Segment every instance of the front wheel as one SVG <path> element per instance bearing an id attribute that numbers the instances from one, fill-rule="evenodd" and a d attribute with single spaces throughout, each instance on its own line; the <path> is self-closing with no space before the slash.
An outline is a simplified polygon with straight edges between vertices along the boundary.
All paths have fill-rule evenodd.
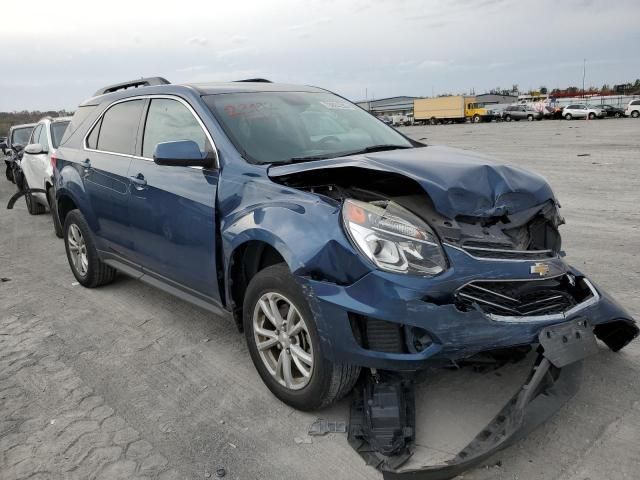
<path id="1" fill-rule="evenodd" d="M 38 215 L 42 214 L 46 212 L 46 207 L 35 200 L 35 199 L 31 193 L 27 193 L 23 196 L 25 197 L 25 201 L 28 211 L 32 215 Z M 25 177 L 23 185 L 25 190 L 27 190 L 30 188 Z"/>
<path id="2" fill-rule="evenodd" d="M 359 376 L 360 367 L 334 363 L 326 358 L 313 314 L 299 285 L 285 264 L 278 264 L 266 268 L 257 273 L 250 282 L 243 303 L 243 320 L 245 336 L 252 360 L 262 380 L 277 398 L 296 409 L 310 411 L 330 405 L 344 396 L 352 389 Z"/>
<path id="3" fill-rule="evenodd" d="M 594 113 L 589 113 L 588 119 L 589 118 L 591 120 L 595 119 L 596 118 L 596 114 Z"/>
<path id="4" fill-rule="evenodd" d="M 507 122 L 511 122 L 512 121 L 512 117 L 510 115 L 506 115 L 505 117 L 505 121 Z"/>
<path id="5" fill-rule="evenodd" d="M 572 119 L 572 115 L 570 114 L 566 114 L 565 117 L 566 120 L 570 120 Z"/>
<path id="6" fill-rule="evenodd" d="M 534 118 L 533 115 L 528 115 L 527 118 L 528 121 L 531 122 L 535 119 Z"/>
<path id="7" fill-rule="evenodd" d="M 473 123 L 480 123 L 481 121 L 481 117 L 477 114 L 473 116 Z"/>

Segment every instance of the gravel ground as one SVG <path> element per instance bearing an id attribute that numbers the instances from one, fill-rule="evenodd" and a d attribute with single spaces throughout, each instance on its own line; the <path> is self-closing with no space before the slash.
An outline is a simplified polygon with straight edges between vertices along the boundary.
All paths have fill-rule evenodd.
<path id="1" fill-rule="evenodd" d="M 29 216 L 22 200 L 14 210 L 0 210 L 0 465 L 1 479 L 134 478 L 191 479 L 224 477 L 234 479 L 322 479 L 327 478 L 376 479 L 381 477 L 348 447 L 345 436 L 333 435 L 303 443 L 307 427 L 317 417 L 345 419 L 347 402 L 318 414 L 299 413 L 276 400 L 262 384 L 250 361 L 242 336 L 226 318 L 219 318 L 124 276 L 102 289 L 89 290 L 76 285 L 65 258 L 63 243 L 55 238 L 49 216 Z M 568 260 L 596 280 L 636 316 L 640 316 L 640 121 L 624 119 L 596 121 L 555 121 L 404 128 L 404 133 L 428 143 L 453 146 L 483 152 L 503 161 L 535 170 L 549 179 L 562 205 L 567 224 L 561 228 Z M 522 441 L 495 456 L 483 466 L 463 475 L 465 479 L 636 479 L 640 473 L 640 341 L 616 355 L 606 350 L 587 361 L 581 392 L 549 422 Z M 0 205 L 6 205 L 14 186 L 0 180 Z"/>

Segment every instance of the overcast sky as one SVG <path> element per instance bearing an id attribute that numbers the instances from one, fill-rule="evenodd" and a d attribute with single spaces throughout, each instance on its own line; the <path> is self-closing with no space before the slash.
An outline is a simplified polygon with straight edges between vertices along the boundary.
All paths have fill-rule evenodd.
<path id="1" fill-rule="evenodd" d="M 2 65 L 0 76 L 0 111 L 74 108 L 101 86 L 142 76 L 163 76 L 174 82 L 224 81 L 258 76 L 281 82 L 310 84 L 324 87 L 356 100 L 402 95 L 428 95 L 449 92 L 483 92 L 494 87 L 510 88 L 515 83 L 521 88 L 582 86 L 583 57 L 587 59 L 586 85 L 616 84 L 640 77 L 640 1 L 636 0 L 466 0 L 211 0 L 207 1 L 177 0 L 170 2 L 68 0 L 54 1 L 2 2 L 0 38 Z"/>

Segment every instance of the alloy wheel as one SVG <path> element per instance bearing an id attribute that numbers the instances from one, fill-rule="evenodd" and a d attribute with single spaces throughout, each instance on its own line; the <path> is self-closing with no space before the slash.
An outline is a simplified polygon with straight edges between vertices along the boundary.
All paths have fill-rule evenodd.
<path id="1" fill-rule="evenodd" d="M 71 224 L 69 227 L 67 237 L 68 246 L 71 260 L 75 269 L 80 276 L 86 276 L 88 269 L 88 260 L 86 243 L 81 231 L 77 225 Z"/>
<path id="2" fill-rule="evenodd" d="M 299 390 L 305 387 L 309 382 L 313 373 L 314 363 L 314 353 L 308 327 L 301 313 L 290 300 L 283 295 L 275 292 L 267 292 L 261 296 L 254 309 L 253 316 L 253 325 L 254 341 L 261 359 L 267 370 L 279 384 L 291 390 Z"/>

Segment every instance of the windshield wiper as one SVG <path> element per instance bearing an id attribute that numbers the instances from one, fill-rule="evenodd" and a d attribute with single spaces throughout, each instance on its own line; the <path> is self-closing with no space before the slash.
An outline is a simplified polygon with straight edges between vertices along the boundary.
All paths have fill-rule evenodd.
<path id="1" fill-rule="evenodd" d="M 275 164 L 286 164 L 317 160 L 343 157 L 351 155 L 355 155 L 369 153 L 399 149 L 415 148 L 413 146 L 389 144 L 381 144 L 366 147 L 362 149 L 351 151 L 334 153 L 332 154 L 324 154 L 299 157 L 293 157 L 289 159 L 277 162 L 272 162 Z"/>
<path id="2" fill-rule="evenodd" d="M 414 148 L 413 146 L 409 145 L 383 144 L 378 145 L 374 145 L 366 147 L 360 150 L 348 152 L 341 154 L 334 155 L 338 157 L 353 155 L 385 151 L 400 149 L 405 149 Z"/>

